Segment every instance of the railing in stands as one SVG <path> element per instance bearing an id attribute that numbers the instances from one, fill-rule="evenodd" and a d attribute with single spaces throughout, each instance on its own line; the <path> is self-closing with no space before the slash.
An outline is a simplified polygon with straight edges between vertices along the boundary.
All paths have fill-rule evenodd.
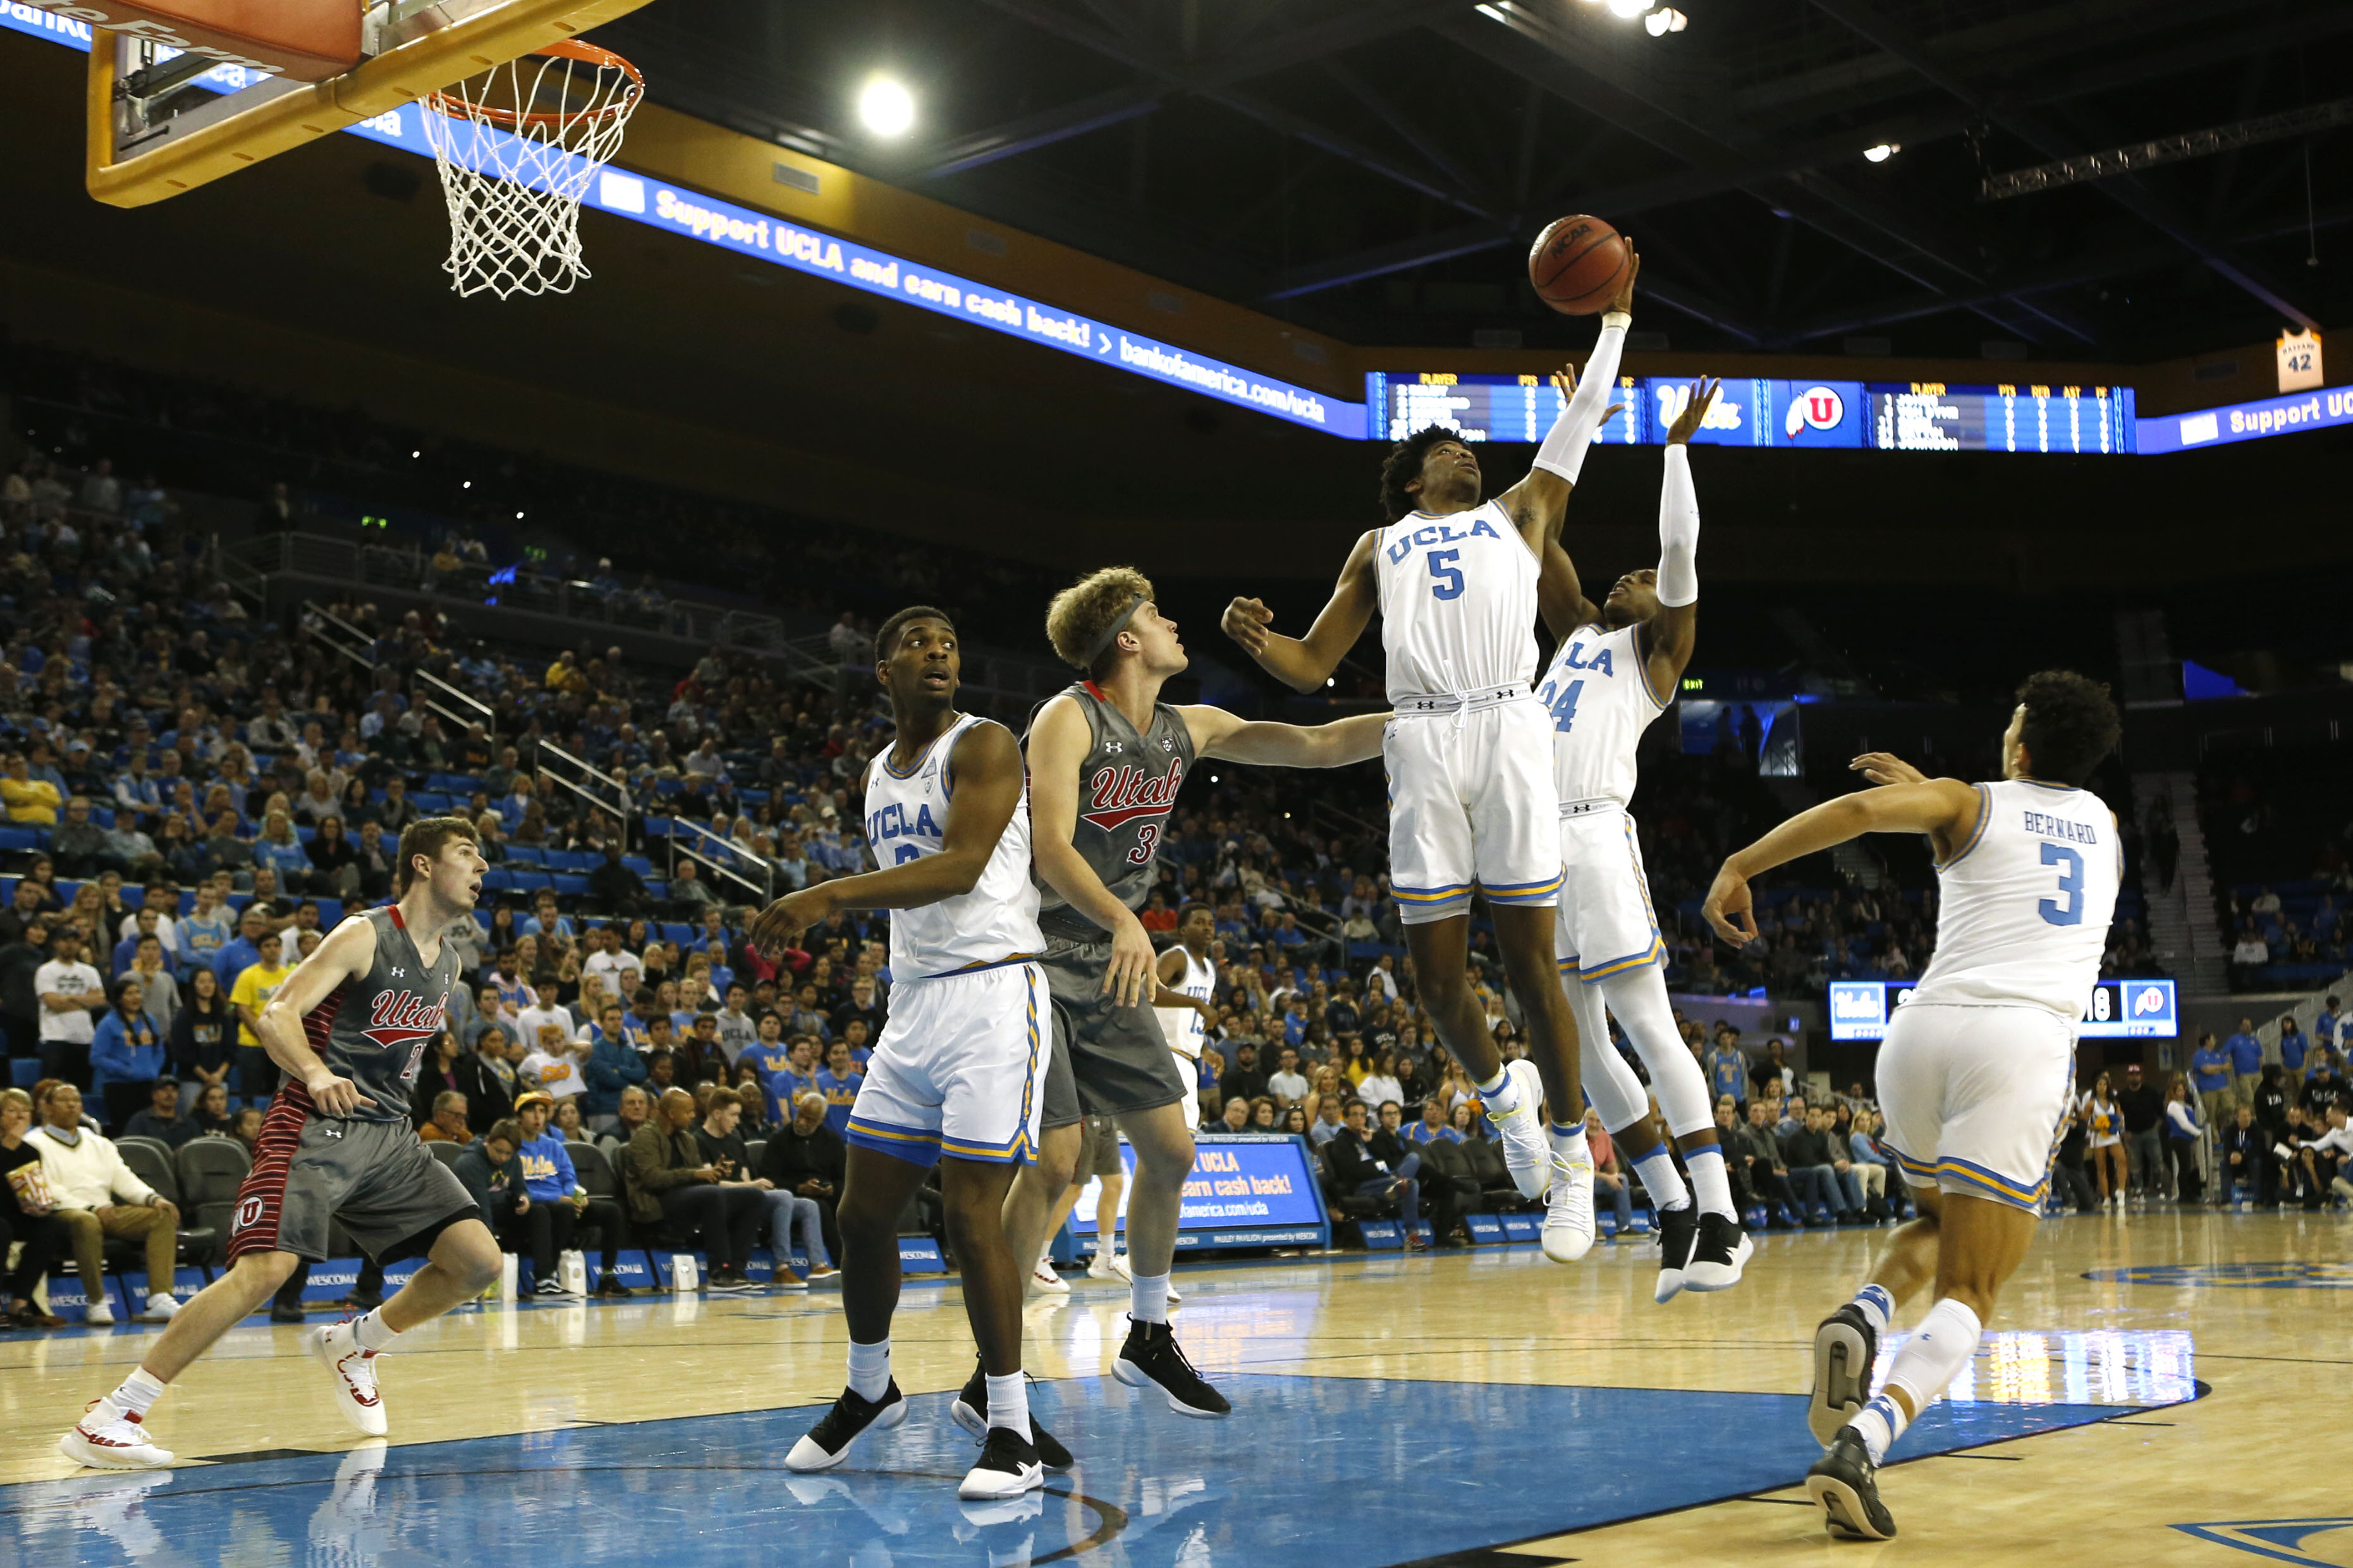
<path id="1" fill-rule="evenodd" d="M 423 695 L 419 699 L 428 710 L 454 724 L 462 731 L 472 722 L 482 722 L 487 736 L 496 737 L 496 713 L 491 706 L 446 680 L 425 670 L 417 669 L 412 678 L 429 689 L 432 695 Z"/>
<path id="2" fill-rule="evenodd" d="M 552 742 L 542 741 L 535 750 L 535 764 L 542 777 L 574 794 L 594 808 L 617 819 L 626 837 L 636 810 L 626 781 L 601 771 Z"/>
<path id="3" fill-rule="evenodd" d="M 305 600 L 302 605 L 301 627 L 314 641 L 372 672 L 378 667 L 373 650 L 373 640 L 361 629 L 312 601 Z"/>
<path id="4" fill-rule="evenodd" d="M 742 886 L 764 905 L 773 897 L 775 868 L 756 856 L 685 819 L 675 819 L 667 841 L 670 847 L 668 875 L 674 894 L 677 862 L 681 858 L 691 860 L 711 874 Z M 735 865 L 725 864 L 703 850 L 707 848 L 724 852 Z M 679 828 L 695 829 L 695 842 L 689 843 Z"/>

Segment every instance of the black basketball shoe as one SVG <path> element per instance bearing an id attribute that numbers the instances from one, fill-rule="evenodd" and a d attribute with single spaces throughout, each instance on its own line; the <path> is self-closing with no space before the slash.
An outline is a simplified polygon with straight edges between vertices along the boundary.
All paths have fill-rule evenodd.
<path id="1" fill-rule="evenodd" d="M 1658 1210 L 1658 1233 L 1661 1249 L 1661 1267 L 1656 1284 L 1654 1300 L 1660 1303 L 1668 1302 L 1686 1287 L 1685 1270 L 1693 1256 L 1698 1225 L 1697 1210 L 1688 1203 L 1682 1208 Z"/>
<path id="2" fill-rule="evenodd" d="M 1859 1307 L 1849 1301 L 1819 1323 L 1813 1344 L 1814 1379 L 1809 1403 L 1809 1424 L 1818 1441 L 1828 1447 L 1870 1398 L 1870 1384 L 1877 1352 L 1877 1334 Z"/>
<path id="3" fill-rule="evenodd" d="M 966 1500 L 988 1500 L 1016 1498 L 1043 1486 L 1043 1468 L 1036 1447 L 1008 1426 L 990 1427 L 980 1456 L 959 1485 L 958 1497 Z"/>
<path id="4" fill-rule="evenodd" d="M 1131 1330 L 1113 1366 L 1114 1376 L 1122 1383 L 1135 1389 L 1156 1384 L 1165 1394 L 1170 1407 L 1182 1415 L 1221 1420 L 1231 1413 L 1230 1404 L 1194 1369 L 1176 1342 L 1167 1323 L 1146 1323 L 1131 1316 Z"/>
<path id="5" fill-rule="evenodd" d="M 1738 1283 L 1754 1246 L 1741 1224 L 1733 1217 L 1712 1212 L 1700 1215 L 1694 1245 L 1683 1280 L 1685 1288 L 1697 1293 L 1726 1289 Z"/>
<path id="6" fill-rule="evenodd" d="M 976 1371 L 951 1405 L 951 1417 L 957 1425 L 976 1437 L 987 1441 L 991 1429 L 988 1425 L 986 1373 L 976 1356 Z M 1046 1470 L 1060 1473 L 1068 1471 L 1075 1462 L 1069 1450 L 1044 1429 L 1032 1410 L 1029 1422 L 1037 1458 Z"/>
<path id="7" fill-rule="evenodd" d="M 888 1430 L 903 1423 L 909 1411 L 903 1396 L 893 1378 L 879 1400 L 869 1401 L 847 1387 L 817 1426 L 797 1442 L 785 1459 L 788 1469 L 804 1473 L 829 1468 L 841 1462 L 854 1440 L 871 1427 Z"/>
<path id="8" fill-rule="evenodd" d="M 1841 1427 L 1823 1457 L 1810 1468 L 1806 1483 L 1810 1497 L 1825 1510 L 1827 1530 L 1836 1538 L 1876 1541 L 1891 1539 L 1897 1533 L 1896 1525 L 1876 1491 L 1876 1470 L 1862 1439 L 1852 1427 Z"/>

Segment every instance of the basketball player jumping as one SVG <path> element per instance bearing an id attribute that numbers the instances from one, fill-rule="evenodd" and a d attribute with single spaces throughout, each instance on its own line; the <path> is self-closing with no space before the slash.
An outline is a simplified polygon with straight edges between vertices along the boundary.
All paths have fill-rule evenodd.
<path id="1" fill-rule="evenodd" d="M 828 1413 L 787 1454 L 787 1468 L 803 1473 L 838 1466 L 862 1431 L 901 1425 L 908 1408 L 891 1371 L 891 1328 L 901 1289 L 897 1221 L 935 1163 L 940 1167 L 948 1239 L 958 1263 L 968 1319 L 979 1349 L 984 1447 L 958 1490 L 965 1500 L 1014 1499 L 1042 1486 L 1044 1468 L 1067 1469 L 1071 1457 L 1029 1417 L 1019 1357 L 1023 1264 L 1008 1249 L 1000 1215 L 1016 1168 L 1033 1158 L 1041 1103 L 1039 1078 L 1050 1049 L 1036 890 L 1029 879 L 1030 826 L 1019 745 L 1002 725 L 955 710 L 961 651 L 945 613 L 917 605 L 892 614 L 877 632 L 877 676 L 892 700 L 896 740 L 870 763 L 863 786 L 866 835 L 881 869 L 810 887 L 770 904 L 752 924 L 751 940 L 776 952 L 839 910 L 891 909 L 892 1006 L 849 1114 L 847 1175 L 838 1214 L 843 1246 L 843 1305 L 849 1332 L 848 1384 Z"/>
<path id="2" fill-rule="evenodd" d="M 1005 1218 L 1015 1257 L 1038 1258 L 1051 1212 L 1070 1184 L 1078 1149 L 1082 1112 L 1113 1116 L 1136 1153 L 1127 1215 L 1131 1327 L 1113 1370 L 1130 1387 L 1157 1384 L 1174 1410 L 1191 1416 L 1224 1417 L 1230 1405 L 1186 1359 L 1167 1325 L 1168 1285 L 1185 1184 L 1196 1160 L 1183 1072 L 1152 1009 L 1158 995 L 1151 942 L 1135 913 L 1151 888 L 1163 826 L 1198 757 L 1285 767 L 1337 767 L 1377 755 L 1386 714 L 1361 715 L 1314 728 L 1245 721 L 1212 706 L 1176 707 L 1158 700 L 1163 684 L 1188 666 L 1175 622 L 1158 612 L 1151 582 L 1130 567 L 1095 571 L 1056 596 L 1048 610 L 1048 637 L 1057 655 L 1087 677 L 1042 705 L 1028 738 L 1036 878 L 1044 884 L 1040 912 L 1056 1040 L 1046 1084 L 1045 1136 L 1038 1163 L 1017 1177 Z"/>
<path id="3" fill-rule="evenodd" d="M 1876 785 L 1802 812 L 1725 861 L 1703 906 L 1711 925 L 1736 947 L 1756 937 L 1749 879 L 1871 831 L 1926 834 L 1936 855 L 1940 894 L 1936 948 L 1926 971 L 1891 1022 L 1875 1073 L 1888 1144 L 1921 1212 L 1895 1233 L 1868 1283 L 1818 1327 L 1810 1423 L 1826 1449 L 1807 1480 L 1833 1535 L 1877 1541 L 1894 1536 L 1896 1525 L 1877 1494 L 1875 1474 L 1890 1446 L 1968 1363 L 2003 1284 L 2021 1264 L 2032 1237 L 2073 1079 L 2074 1036 L 2095 982 L 2121 876 L 2123 847 L 2115 815 L 2083 785 L 2120 737 L 2118 714 L 2105 688 L 2073 671 L 2044 671 L 2026 680 L 2001 744 L 2003 780 L 1987 784 L 1931 779 L 1885 753 L 1866 754 L 1852 764 Z M 1878 1340 L 1899 1306 L 1927 1286 L 1934 1305 L 1894 1359 L 1879 1396 L 1868 1396 Z"/>
<path id="4" fill-rule="evenodd" d="M 1199 1126 L 1199 1064 L 1208 1028 L 1219 1022 L 1212 1001 L 1217 977 L 1209 954 L 1215 935 L 1215 911 L 1207 902 L 1192 901 L 1179 908 L 1175 943 L 1159 955 L 1155 965 L 1156 1016 L 1186 1083 L 1184 1110 L 1188 1128 Z"/>
<path id="5" fill-rule="evenodd" d="M 423 1052 L 439 1033 L 461 963 L 444 933 L 472 911 L 486 868 L 471 822 L 445 816 L 415 821 L 400 836 L 399 901 L 343 921 L 283 984 L 260 1016 L 256 1031 L 286 1079 L 264 1118 L 252 1170 L 239 1190 L 227 1253 L 230 1268 L 174 1315 L 128 1379 L 92 1406 L 58 1445 L 64 1456 L 92 1467 L 141 1469 L 172 1462 L 145 1431 L 145 1416 L 168 1384 L 222 1335 L 266 1302 L 301 1263 L 324 1260 L 331 1218 L 381 1265 L 420 1255 L 429 1259 L 390 1300 L 354 1321 L 306 1331 L 302 1342 L 331 1376 L 343 1413 L 362 1434 L 379 1437 L 388 1429 L 374 1362 L 411 1329 L 477 1297 L 499 1276 L 501 1250 L 468 1190 L 421 1142 L 407 1113 Z"/>
<path id="6" fill-rule="evenodd" d="M 1719 1290 L 1736 1283 L 1751 1247 L 1737 1218 L 1704 1077 L 1679 1036 L 1662 967 L 1666 951 L 1657 925 L 1629 804 L 1637 783 L 1637 745 L 1649 724 L 1673 701 L 1696 640 L 1698 512 L 1687 452 L 1721 386 L 1695 384 L 1668 433 L 1660 515 L 1661 564 L 1620 577 L 1599 606 L 1584 596 L 1574 564 L 1557 542 L 1547 547 L 1540 594 L 1546 624 L 1559 642 L 1536 699 L 1551 718 L 1563 875 L 1556 931 L 1557 967 L 1578 1026 L 1585 1090 L 1613 1141 L 1635 1168 L 1659 1210 L 1662 1264 L 1654 1298 L 1663 1303 L 1683 1289 Z M 1616 1015 L 1648 1069 L 1662 1116 L 1690 1171 L 1697 1205 L 1660 1138 L 1642 1081 L 1609 1042 L 1607 1015 Z"/>
<path id="7" fill-rule="evenodd" d="M 1394 721 L 1384 740 L 1391 816 L 1391 873 L 1423 1005 L 1449 1049 L 1472 1071 L 1518 1189 L 1531 1198 L 1551 1194 L 1540 1238 L 1547 1256 L 1566 1263 L 1584 1257 L 1594 1241 L 1592 1162 L 1582 1119 L 1577 1026 L 1555 975 L 1553 930 L 1562 872 L 1548 721 L 1531 693 L 1540 563 L 1556 541 L 1588 447 L 1605 423 L 1630 311 L 1637 259 L 1608 311 L 1580 385 L 1573 371 L 1554 380 L 1567 400 L 1523 481 L 1483 503 L 1479 461 L 1457 433 L 1432 425 L 1393 447 L 1382 468 L 1382 501 L 1389 524 L 1362 535 L 1349 555 L 1332 597 L 1302 640 L 1271 632 L 1272 613 L 1258 599 L 1235 599 L 1223 626 L 1264 668 L 1299 691 L 1319 689 L 1380 610 Z M 1469 909 L 1474 889 L 1485 893 L 1511 988 L 1526 1018 L 1533 1061 L 1504 1064 L 1467 975 Z M 1539 1101 L 1554 1109 L 1548 1148 Z"/>

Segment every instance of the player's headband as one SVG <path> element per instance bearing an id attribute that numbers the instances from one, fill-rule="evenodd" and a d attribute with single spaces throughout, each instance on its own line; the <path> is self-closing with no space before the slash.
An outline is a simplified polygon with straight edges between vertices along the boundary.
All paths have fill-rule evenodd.
<path id="1" fill-rule="evenodd" d="M 1090 649 L 1085 662 L 1087 668 L 1091 670 L 1103 653 L 1119 634 L 1126 628 L 1134 615 L 1147 601 L 1145 595 L 1134 595 L 1118 616 L 1113 619 Z"/>

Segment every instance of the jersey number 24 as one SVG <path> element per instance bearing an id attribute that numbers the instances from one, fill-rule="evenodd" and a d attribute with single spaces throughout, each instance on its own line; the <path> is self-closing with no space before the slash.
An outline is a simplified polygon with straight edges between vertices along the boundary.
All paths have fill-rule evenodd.
<path id="1" fill-rule="evenodd" d="M 1539 700 L 1546 707 L 1551 715 L 1556 730 L 1563 734 L 1570 733 L 1585 681 L 1580 679 L 1557 689 L 1548 681 L 1539 695 Z"/>

